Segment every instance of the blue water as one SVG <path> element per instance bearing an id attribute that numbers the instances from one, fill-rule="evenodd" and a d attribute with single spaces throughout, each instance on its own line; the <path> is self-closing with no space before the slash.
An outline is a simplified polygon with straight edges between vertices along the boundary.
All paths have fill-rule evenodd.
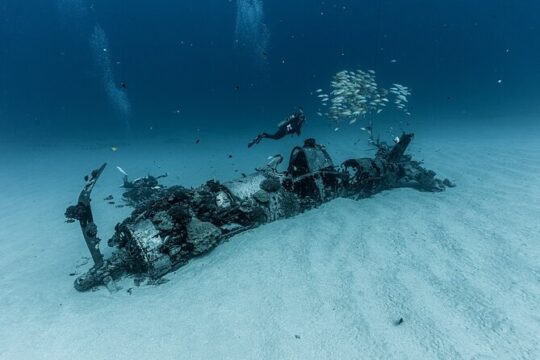
<path id="1" fill-rule="evenodd" d="M 328 86 L 332 76 L 340 70 L 373 69 L 382 85 L 399 82 L 412 88 L 410 129 L 428 126 L 458 124 L 469 126 L 505 122 L 510 118 L 524 119 L 519 126 L 527 126 L 527 121 L 535 122 L 540 112 L 538 96 L 540 49 L 540 3 L 536 1 L 411 1 L 273 1 L 252 0 L 162 1 L 155 3 L 146 1 L 62 0 L 38 1 L 0 0 L 0 128 L 3 136 L 28 137 L 108 135 L 113 137 L 142 136 L 204 127 L 216 130 L 248 126 L 272 127 L 298 106 L 304 106 L 311 127 L 327 125 L 325 120 L 315 116 L 319 100 L 311 94 L 315 89 Z"/>
<path id="2" fill-rule="evenodd" d="M 540 324 L 540 241 L 540 121 L 540 0 L 287 0 L 0 0 L 0 359 L 523 359 L 538 359 Z M 282 154 L 287 160 L 292 148 L 311 136 L 326 147 L 335 164 L 375 153 L 363 128 L 372 120 L 376 136 L 389 141 L 404 130 L 416 133 L 407 154 L 458 186 L 436 194 L 406 188 L 392 189 L 362 200 L 338 199 L 295 217 L 264 225 L 236 236 L 164 277 L 165 285 L 139 284 L 130 276 L 119 279 L 117 293 L 103 287 L 81 294 L 73 288 L 73 280 L 93 266 L 78 224 L 65 224 L 65 208 L 76 203 L 86 175 L 103 163 L 109 163 L 92 193 L 92 210 L 105 257 L 112 253 L 106 242 L 133 209 L 123 205 L 120 166 L 131 178 L 168 173 L 162 184 L 195 187 L 211 179 L 228 182 L 265 165 L 269 155 Z M 348 119 L 337 126 L 324 116 L 323 99 L 336 72 L 374 70 L 379 86 L 389 90 L 396 82 L 412 89 L 406 104 L 410 116 L 392 101 L 379 115 L 375 110 L 349 126 Z M 274 141 L 267 139 L 248 149 L 246 143 L 261 131 L 269 131 L 300 106 L 308 117 L 301 135 Z"/>

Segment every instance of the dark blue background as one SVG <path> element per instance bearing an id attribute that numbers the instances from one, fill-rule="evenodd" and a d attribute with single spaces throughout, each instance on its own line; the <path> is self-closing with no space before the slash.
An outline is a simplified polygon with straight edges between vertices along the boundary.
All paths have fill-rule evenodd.
<path id="1" fill-rule="evenodd" d="M 149 127 L 167 129 L 210 125 L 217 128 L 238 127 L 261 122 L 261 127 L 278 122 L 298 105 L 304 106 L 309 115 L 313 115 L 319 105 L 310 92 L 320 87 L 327 87 L 332 75 L 341 69 L 376 69 L 381 86 L 399 82 L 413 88 L 410 110 L 415 118 L 425 121 L 485 121 L 512 116 L 535 118 L 540 112 L 540 69 L 540 2 L 533 0 L 438 1 L 434 0 L 321 1 L 303 0 L 287 1 L 267 0 L 264 4 L 265 22 L 271 34 L 267 58 L 235 43 L 236 2 L 225 0 L 188 1 L 172 0 L 96 0 L 83 17 L 68 17 L 60 14 L 55 1 L 33 0 L 0 0 L 0 125 L 3 133 L 21 134 L 21 130 L 48 133 L 79 134 L 85 121 L 92 121 L 98 131 L 120 132 L 119 122 L 105 94 L 100 73 L 93 61 L 88 39 L 94 25 L 98 22 L 108 35 L 116 80 L 126 82 L 133 110 L 131 121 L 134 132 L 143 132 Z"/>

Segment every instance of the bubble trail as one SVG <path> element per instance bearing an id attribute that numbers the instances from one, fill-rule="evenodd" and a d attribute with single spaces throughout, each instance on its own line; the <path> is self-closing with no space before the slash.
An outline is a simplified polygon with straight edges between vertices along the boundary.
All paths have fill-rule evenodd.
<path id="1" fill-rule="evenodd" d="M 236 36 L 236 42 L 239 44 L 248 46 L 258 58 L 262 59 L 261 54 L 266 54 L 270 36 L 267 27 L 264 22 L 264 17 L 263 4 L 262 0 L 237 0 L 237 9 L 236 28 L 235 32 Z"/>
<path id="2" fill-rule="evenodd" d="M 128 131 L 130 127 L 129 119 L 131 114 L 131 105 L 129 100 L 125 91 L 119 88 L 116 84 L 113 71 L 112 63 L 110 57 L 108 39 L 103 29 L 98 25 L 96 25 L 93 32 L 90 37 L 90 43 L 96 63 L 101 70 L 103 83 L 107 97 L 121 118 L 124 126 Z"/>

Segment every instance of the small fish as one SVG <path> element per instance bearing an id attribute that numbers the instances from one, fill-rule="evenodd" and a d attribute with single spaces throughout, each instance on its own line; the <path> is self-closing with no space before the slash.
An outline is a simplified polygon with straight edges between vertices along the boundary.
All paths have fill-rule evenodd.
<path id="1" fill-rule="evenodd" d="M 127 84 L 125 82 L 121 82 L 120 84 L 121 88 L 126 89 L 127 88 Z"/>
<path id="2" fill-rule="evenodd" d="M 270 160 L 267 162 L 267 166 L 275 170 L 276 170 L 278 165 L 283 161 L 283 156 L 280 154 L 275 154 L 277 155 L 270 156 L 266 159 Z"/>
<path id="3" fill-rule="evenodd" d="M 322 89 L 317 89 L 316 92 L 319 93 L 323 91 Z"/>
<path id="4" fill-rule="evenodd" d="M 127 172 L 123 170 L 120 166 L 116 166 L 117 170 L 121 173 L 126 176 L 128 176 Z"/>
<path id="5" fill-rule="evenodd" d="M 377 112 L 377 114 L 379 114 L 384 110 L 382 109 L 378 109 Z"/>
<path id="6" fill-rule="evenodd" d="M 114 152 L 118 151 L 118 148 L 114 146 L 112 146 L 111 149 L 112 152 Z"/>

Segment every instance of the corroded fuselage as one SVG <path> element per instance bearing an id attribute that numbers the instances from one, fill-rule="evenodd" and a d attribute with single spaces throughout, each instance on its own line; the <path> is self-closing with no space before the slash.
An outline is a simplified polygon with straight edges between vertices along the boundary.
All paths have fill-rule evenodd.
<path id="1" fill-rule="evenodd" d="M 210 181 L 196 188 L 156 186 L 156 181 L 151 177 L 132 185 L 124 195 L 125 199 L 135 207 L 131 215 L 116 226 L 114 234 L 107 244 L 117 248 L 111 257 L 99 263 L 75 281 L 75 287 L 82 292 L 98 285 L 114 286 L 114 280 L 126 274 L 132 274 L 155 280 L 185 264 L 192 258 L 208 251 L 230 237 L 263 224 L 296 215 L 337 197 L 364 198 L 386 189 L 407 186 L 433 192 L 442 190 L 453 185 L 450 181 L 437 179 L 434 172 L 423 168 L 420 164 L 404 153 L 412 138 L 412 134 L 403 134 L 399 143 L 391 147 L 377 143 L 378 152 L 374 158 L 349 159 L 336 167 L 325 148 L 311 139 L 306 140 L 303 146 L 292 149 L 287 171 L 279 172 L 269 166 L 254 173 L 232 181 L 224 182 Z M 65 213 L 77 213 L 77 207 L 85 206 L 79 203 Z M 81 227 L 85 219 L 73 217 L 81 222 Z"/>

